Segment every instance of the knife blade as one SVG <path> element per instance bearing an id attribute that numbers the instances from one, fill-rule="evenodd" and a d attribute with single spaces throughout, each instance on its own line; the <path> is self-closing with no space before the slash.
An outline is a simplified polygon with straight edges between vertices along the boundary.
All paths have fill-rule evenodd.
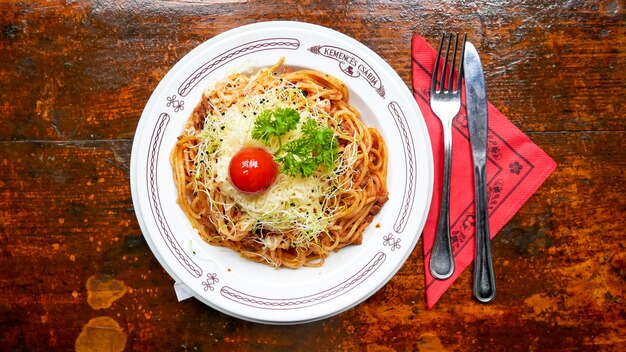
<path id="1" fill-rule="evenodd" d="M 464 72 L 467 115 L 474 169 L 476 219 L 475 223 L 476 231 L 476 246 L 473 291 L 475 299 L 485 303 L 492 301 L 495 297 L 496 292 L 488 217 L 488 204 L 486 186 L 486 156 L 488 132 L 488 109 L 484 75 L 479 55 L 473 43 L 467 42 L 465 50 L 463 68 Z"/>

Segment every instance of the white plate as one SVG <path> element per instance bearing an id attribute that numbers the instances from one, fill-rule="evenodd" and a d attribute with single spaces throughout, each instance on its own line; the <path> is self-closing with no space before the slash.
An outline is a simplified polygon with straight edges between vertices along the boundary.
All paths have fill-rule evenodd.
<path id="1" fill-rule="evenodd" d="M 196 298 L 221 312 L 247 320 L 275 324 L 288 324 L 308 322 L 332 316 L 353 307 L 373 294 L 393 277 L 413 250 L 424 226 L 431 198 L 433 179 L 432 153 L 426 126 L 414 98 L 405 84 L 387 63 L 371 50 L 348 36 L 320 26 L 296 22 L 266 22 L 239 27 L 212 38 L 191 51 L 172 68 L 156 88 L 146 106 L 137 127 L 131 158 L 131 189 L 137 218 L 149 246 L 160 263 L 176 281 L 184 283 Z M 362 245 L 350 246 L 330 255 L 322 268 L 278 269 L 246 260 L 230 250 L 209 245 L 202 241 L 176 202 L 176 192 L 169 160 L 169 154 L 185 122 L 201 97 L 201 93 L 208 83 L 250 67 L 272 66 L 283 55 L 286 66 L 315 69 L 333 75 L 346 83 L 350 92 L 349 102 L 360 110 L 365 124 L 380 129 L 389 149 L 388 178 L 389 200 L 364 233 Z"/>

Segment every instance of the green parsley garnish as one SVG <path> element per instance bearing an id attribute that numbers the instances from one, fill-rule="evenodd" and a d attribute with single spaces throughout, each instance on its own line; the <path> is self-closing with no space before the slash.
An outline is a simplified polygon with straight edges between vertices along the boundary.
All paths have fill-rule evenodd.
<path id="1" fill-rule="evenodd" d="M 281 171 L 287 175 L 307 177 L 311 176 L 320 165 L 331 169 L 338 157 L 338 143 L 331 128 L 318 126 L 317 121 L 308 118 L 301 126 L 302 137 L 282 145 L 280 137 L 295 128 L 301 117 L 295 109 L 281 109 L 272 111 L 264 110 L 255 122 L 252 137 L 269 145 L 272 136 L 278 138 L 279 147 L 275 153 L 275 160 L 282 164 Z"/>
<path id="2" fill-rule="evenodd" d="M 272 136 L 279 138 L 279 146 L 280 144 L 280 137 L 289 131 L 295 129 L 300 119 L 299 113 L 294 108 L 280 108 L 275 110 L 265 110 L 259 115 L 255 121 L 252 133 L 252 138 L 263 141 L 267 145 L 269 145 Z"/>

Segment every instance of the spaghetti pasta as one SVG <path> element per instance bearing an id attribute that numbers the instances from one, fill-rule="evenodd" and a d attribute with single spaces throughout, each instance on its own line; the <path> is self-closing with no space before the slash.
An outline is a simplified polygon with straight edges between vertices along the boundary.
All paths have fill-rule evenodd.
<path id="1" fill-rule="evenodd" d="M 178 203 L 202 238 L 210 244 L 229 248 L 254 261 L 281 267 L 321 266 L 329 253 L 349 245 L 362 243 L 363 232 L 388 199 L 386 183 L 387 171 L 387 150 L 381 134 L 374 128 L 369 128 L 361 121 L 359 111 L 348 103 L 348 89 L 340 80 L 327 74 L 311 70 L 294 70 L 284 67 L 282 58 L 277 64 L 251 75 L 236 73 L 208 87 L 188 120 L 171 153 L 170 160 L 178 193 Z M 302 125 L 285 134 L 283 140 L 274 140 L 266 146 L 251 136 L 255 120 L 263 111 L 278 108 L 295 109 L 302 118 L 331 129 L 337 152 L 333 167 L 320 166 L 308 177 L 280 173 L 268 189 L 258 194 L 249 194 L 238 191 L 229 181 L 228 162 L 241 147 L 261 146 L 273 153 L 279 151 L 284 143 L 296 140 L 302 136 Z"/>

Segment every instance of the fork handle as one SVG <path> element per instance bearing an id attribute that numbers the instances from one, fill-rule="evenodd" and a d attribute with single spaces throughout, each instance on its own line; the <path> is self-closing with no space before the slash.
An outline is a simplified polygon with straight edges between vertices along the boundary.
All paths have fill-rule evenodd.
<path id="1" fill-rule="evenodd" d="M 450 235 L 450 181 L 452 158 L 452 119 L 448 119 L 447 124 L 443 124 L 444 148 L 444 161 L 442 195 L 438 223 L 430 260 L 430 271 L 432 276 L 440 280 L 444 280 L 452 276 L 454 269 L 454 261 L 452 251 Z"/>
<path id="2" fill-rule="evenodd" d="M 475 223 L 476 231 L 476 248 L 475 257 L 474 280 L 473 286 L 474 296 L 478 301 L 485 303 L 492 301 L 495 297 L 496 293 L 495 279 L 493 267 L 493 262 L 491 250 L 491 243 L 488 218 L 488 207 L 486 187 L 486 167 L 484 161 L 479 165 L 474 165 L 475 190 L 476 194 L 475 204 L 476 208 L 476 219 Z"/>

